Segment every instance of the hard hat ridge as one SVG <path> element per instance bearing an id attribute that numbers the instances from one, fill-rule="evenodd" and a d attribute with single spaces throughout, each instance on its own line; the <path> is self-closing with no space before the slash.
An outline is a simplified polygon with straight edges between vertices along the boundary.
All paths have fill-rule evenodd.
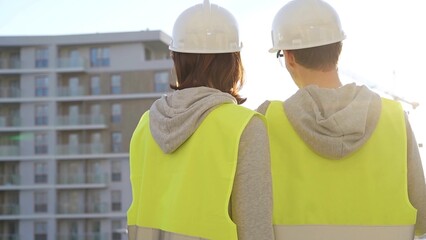
<path id="1" fill-rule="evenodd" d="M 208 0 L 204 0 L 203 5 L 204 9 L 210 9 L 211 7 L 210 1 Z"/>

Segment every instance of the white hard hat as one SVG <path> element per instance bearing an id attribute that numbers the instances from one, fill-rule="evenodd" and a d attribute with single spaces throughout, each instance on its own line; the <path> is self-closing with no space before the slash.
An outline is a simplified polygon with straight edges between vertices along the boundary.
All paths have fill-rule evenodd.
<path id="1" fill-rule="evenodd" d="M 208 0 L 205 0 L 203 4 L 198 4 L 185 10 L 185 11 L 181 13 L 175 22 L 172 35 L 172 41 L 170 44 L 169 49 L 173 51 L 187 53 L 222 53 L 237 52 L 241 50 L 242 45 L 239 39 L 239 31 L 237 22 L 232 14 L 225 9 L 215 4 L 210 4 Z"/>
<path id="2" fill-rule="evenodd" d="M 345 39 L 346 37 L 342 29 L 339 17 L 336 11 L 327 3 L 321 0 L 293 0 L 282 7 L 277 13 L 273 21 L 272 28 L 272 39 L 273 47 L 268 51 L 272 52 L 276 52 L 279 50 L 291 50 L 315 47 L 329 44 L 339 42 Z"/>

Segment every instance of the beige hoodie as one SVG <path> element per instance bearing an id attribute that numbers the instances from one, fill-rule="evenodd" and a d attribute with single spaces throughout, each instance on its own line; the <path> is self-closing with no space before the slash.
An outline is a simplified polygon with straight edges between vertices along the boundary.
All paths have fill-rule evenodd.
<path id="1" fill-rule="evenodd" d="M 237 227 L 239 240 L 273 240 L 272 215 L 272 193 L 268 137 L 264 122 L 258 117 L 253 117 L 243 132 L 240 141 L 236 174 L 231 199 L 230 215 Z M 165 153 L 172 153 L 182 145 L 197 129 L 206 116 L 218 105 L 229 102 L 236 103 L 235 98 L 228 94 L 215 89 L 204 87 L 198 87 L 176 91 L 164 96 L 153 104 L 150 109 L 150 129 L 155 140 Z M 200 238 L 182 235 L 164 231 L 160 229 L 145 228 L 134 226 L 128 226 L 129 240 L 199 240 Z"/>
<path id="2" fill-rule="evenodd" d="M 292 125 L 300 137 L 317 153 L 328 158 L 338 160 L 350 154 L 360 148 L 368 140 L 375 128 L 381 112 L 381 97 L 364 86 L 358 86 L 354 84 L 348 84 L 337 89 L 332 89 L 320 88 L 314 85 L 308 86 L 299 90 L 292 96 L 283 103 L 285 107 L 285 111 Z M 425 180 L 418 148 L 415 137 L 406 115 L 408 163 L 408 188 L 410 201 L 414 207 L 418 210 L 416 228 L 417 232 L 426 233 L 426 191 Z M 257 110 L 264 115 L 270 102 L 266 100 Z"/>

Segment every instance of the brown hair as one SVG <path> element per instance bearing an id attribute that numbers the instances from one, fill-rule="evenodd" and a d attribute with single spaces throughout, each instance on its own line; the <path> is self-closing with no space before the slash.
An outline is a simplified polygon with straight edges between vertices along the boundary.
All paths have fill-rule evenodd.
<path id="1" fill-rule="evenodd" d="M 214 54 L 200 54 L 175 52 L 171 51 L 171 56 L 174 62 L 175 70 L 177 78 L 176 84 L 171 84 L 170 87 L 175 90 L 179 90 L 187 88 L 204 86 L 217 89 L 223 92 L 231 94 L 232 96 L 236 98 L 238 104 L 243 104 L 246 100 L 246 98 L 242 98 L 238 93 L 242 87 L 244 82 L 244 70 L 239 52 Z"/>
<path id="2" fill-rule="evenodd" d="M 307 68 L 312 69 L 324 71 L 328 71 L 336 67 L 341 52 L 342 46 L 342 42 L 334 43 L 317 47 L 307 48 L 305 49 L 289 50 L 294 56 L 297 63 Z"/>

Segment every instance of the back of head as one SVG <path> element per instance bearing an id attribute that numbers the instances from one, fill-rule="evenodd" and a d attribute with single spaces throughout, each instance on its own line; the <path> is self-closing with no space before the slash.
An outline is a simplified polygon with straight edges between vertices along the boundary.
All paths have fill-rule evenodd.
<path id="1" fill-rule="evenodd" d="M 292 0 L 281 8 L 277 13 L 273 21 L 272 28 L 272 40 L 273 46 L 270 50 L 270 52 L 276 52 L 280 50 L 289 50 L 302 49 L 328 45 L 333 43 L 340 42 L 345 39 L 345 35 L 342 29 L 339 17 L 336 11 L 329 4 L 322 0 Z"/>

